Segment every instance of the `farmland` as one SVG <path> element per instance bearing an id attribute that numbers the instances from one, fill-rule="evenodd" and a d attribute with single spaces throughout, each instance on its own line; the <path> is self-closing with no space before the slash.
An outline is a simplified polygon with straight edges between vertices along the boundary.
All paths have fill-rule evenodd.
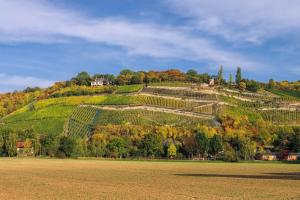
<path id="1" fill-rule="evenodd" d="M 273 163 L 232 163 L 184 162 L 159 162 L 125 161 L 85 160 L 28 159 L 0 159 L 0 171 L 1 175 L 0 194 L 0 199 L 19 199 L 21 195 L 23 199 L 213 199 L 266 199 L 270 200 L 281 199 L 300 199 L 300 165 Z"/>

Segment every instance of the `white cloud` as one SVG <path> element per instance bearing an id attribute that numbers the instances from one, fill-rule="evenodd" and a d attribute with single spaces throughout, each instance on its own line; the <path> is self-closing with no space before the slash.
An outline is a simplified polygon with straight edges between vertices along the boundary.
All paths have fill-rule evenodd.
<path id="1" fill-rule="evenodd" d="M 53 84 L 54 82 L 54 81 L 43 79 L 38 78 L 30 76 L 9 75 L 3 73 L 0 73 L 0 88 L 4 91 L 10 91 L 12 87 L 13 88 L 16 88 L 21 89 L 27 87 L 33 87 L 37 86 L 42 87 L 47 87 Z"/>
<path id="2" fill-rule="evenodd" d="M 100 19 L 88 17 L 78 12 L 55 7 L 46 1 L 30 0 L 0 0 L 0 43 L 15 42 L 67 42 L 74 38 L 78 38 L 89 42 L 105 44 L 120 47 L 126 50 L 129 55 L 143 55 L 158 58 L 177 58 L 198 61 L 206 61 L 217 65 L 222 64 L 229 67 L 234 67 L 241 64 L 245 69 L 251 70 L 255 67 L 259 67 L 260 64 L 252 61 L 237 53 L 225 50 L 220 48 L 212 42 L 205 38 L 200 37 L 183 30 L 180 30 L 174 27 L 168 27 L 151 24 L 136 23 L 125 19 L 115 18 L 102 18 Z M 218 20 L 213 20 L 206 22 L 214 26 L 218 26 Z"/>
<path id="3" fill-rule="evenodd" d="M 300 30 L 300 1 L 294 0 L 252 0 L 250 1 L 242 0 L 166 0 L 171 7 L 178 14 L 190 18 L 195 27 L 193 28 L 208 32 L 211 34 L 220 35 L 230 41 L 260 43 L 269 38 L 280 35 L 280 34 Z"/>

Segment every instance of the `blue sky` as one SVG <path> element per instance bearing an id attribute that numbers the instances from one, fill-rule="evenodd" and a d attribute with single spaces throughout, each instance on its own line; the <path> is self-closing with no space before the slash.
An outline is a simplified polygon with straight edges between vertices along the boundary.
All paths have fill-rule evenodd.
<path id="1" fill-rule="evenodd" d="M 192 68 L 201 72 L 216 73 L 219 66 L 223 65 L 227 77 L 230 72 L 234 73 L 237 66 L 241 66 L 246 77 L 263 81 L 273 78 L 280 80 L 299 80 L 300 74 L 300 11 L 300 1 L 292 0 L 255 0 L 249 1 L 235 0 L 119 0 L 0 0 L 0 92 L 12 91 L 35 85 L 45 87 L 56 81 L 68 79 L 80 71 L 87 71 L 91 73 L 116 73 L 122 69 L 127 68 L 139 70 L 178 68 L 184 70 Z"/>

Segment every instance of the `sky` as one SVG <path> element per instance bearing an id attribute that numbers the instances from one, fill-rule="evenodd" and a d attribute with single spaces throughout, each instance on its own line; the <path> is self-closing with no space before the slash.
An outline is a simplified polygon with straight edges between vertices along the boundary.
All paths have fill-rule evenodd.
<path id="1" fill-rule="evenodd" d="M 300 1 L 295 0 L 184 0 L 36 0 L 0 0 L 0 92 L 5 92 L 23 89 L 28 86 L 35 86 L 46 87 L 57 81 L 69 79 L 81 71 L 86 71 L 92 74 L 97 73 L 117 73 L 121 70 L 127 68 L 134 70 L 162 70 L 174 68 L 183 70 L 194 69 L 201 73 L 216 74 L 219 66 L 223 65 L 226 77 L 231 73 L 235 73 L 237 66 L 242 67 L 244 78 L 266 81 L 270 79 L 295 81 L 300 79 Z"/>

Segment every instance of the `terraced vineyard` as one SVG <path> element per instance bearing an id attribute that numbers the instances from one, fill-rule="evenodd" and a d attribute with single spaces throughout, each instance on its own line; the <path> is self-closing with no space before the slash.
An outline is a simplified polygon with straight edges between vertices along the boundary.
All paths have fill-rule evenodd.
<path id="1" fill-rule="evenodd" d="M 71 136 L 82 136 L 80 137 L 89 136 L 91 133 L 95 118 L 99 113 L 99 110 L 89 106 L 85 107 L 78 106 L 74 111 L 68 120 L 65 126 L 64 131 L 65 134 Z"/>
<path id="2" fill-rule="evenodd" d="M 264 120 L 270 121 L 272 122 L 281 124 L 294 122 L 297 123 L 297 121 L 300 125 L 300 113 L 299 111 L 283 110 L 274 109 L 272 110 L 259 110 L 258 112 L 260 113 Z"/>
<path id="3" fill-rule="evenodd" d="M 101 110 L 99 116 L 98 114 L 95 120 L 95 124 L 101 126 L 111 124 L 115 125 L 122 124 L 145 125 L 165 125 L 186 126 L 192 126 L 200 124 L 204 124 L 211 125 L 213 120 L 205 119 L 201 119 L 194 117 L 185 116 L 168 113 L 160 112 L 139 109 L 137 110 L 124 110 L 120 111 L 116 110 Z"/>
<path id="4" fill-rule="evenodd" d="M 181 109 L 187 111 L 192 111 L 197 107 L 206 105 L 210 105 L 209 103 L 205 102 L 199 102 L 187 101 L 175 99 L 171 99 L 160 97 L 152 96 L 148 96 L 140 95 L 136 97 L 137 103 L 143 105 L 148 105 L 160 107 L 175 109 Z"/>
<path id="5" fill-rule="evenodd" d="M 152 94 L 159 95 L 174 96 L 184 98 L 192 98 L 200 100 L 209 101 L 217 101 L 217 97 L 216 94 L 211 94 L 198 92 L 196 91 L 180 89 L 171 89 L 155 87 L 145 87 L 142 91 L 142 92 Z"/>

